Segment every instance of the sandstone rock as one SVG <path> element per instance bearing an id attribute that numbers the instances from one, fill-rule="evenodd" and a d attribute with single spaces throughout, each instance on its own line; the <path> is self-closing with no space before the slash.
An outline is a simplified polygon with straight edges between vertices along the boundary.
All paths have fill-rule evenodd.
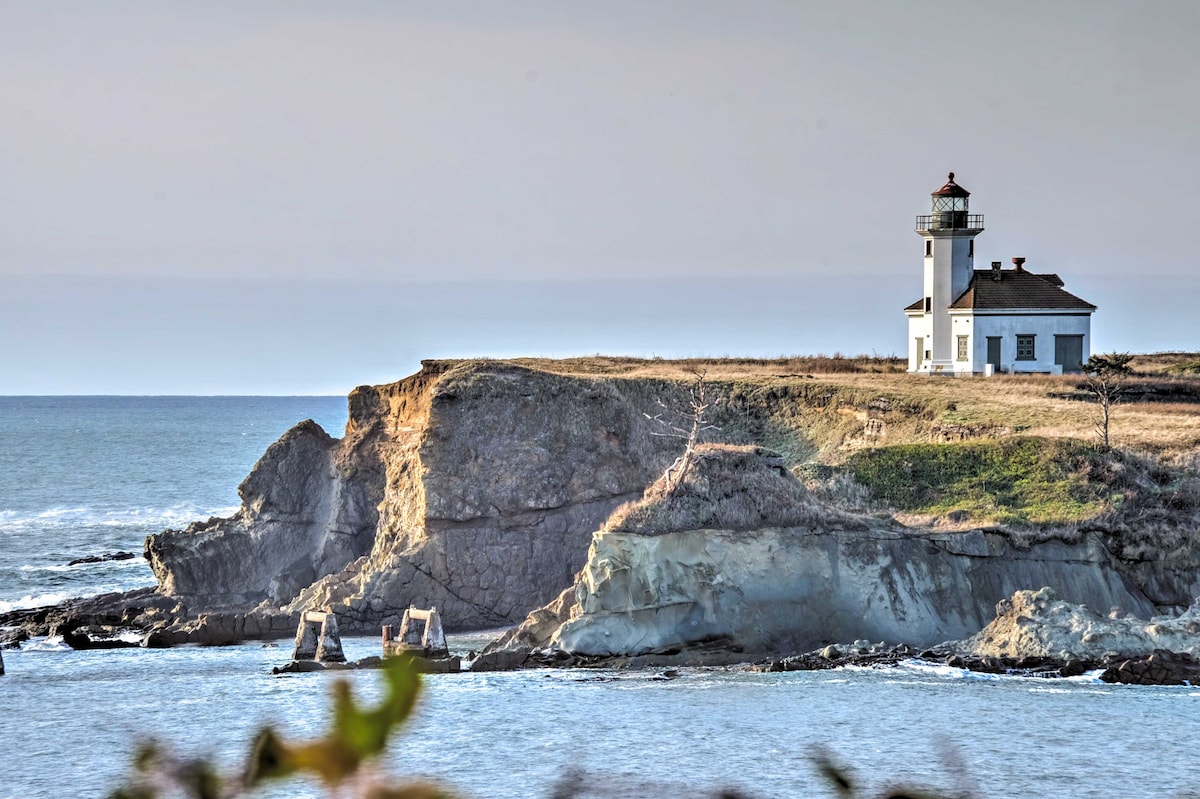
<path id="1" fill-rule="evenodd" d="M 1026 578 L 1059 584 L 1077 601 L 1105 609 L 1117 603 L 1144 613 L 1153 608 L 1144 598 L 1129 592 L 1120 575 L 1101 556 L 1092 562 L 1067 554 L 1060 542 L 1047 542 L 1015 554 L 1003 535 L 978 533 L 916 535 L 900 533 L 878 526 L 867 531 L 781 528 L 750 531 L 692 530 L 649 537 L 613 532 L 596 533 L 587 562 L 577 581 L 575 608 L 550 639 L 536 644 L 591 655 L 634 654 L 677 646 L 715 635 L 728 635 L 752 652 L 770 648 L 810 649 L 828 640 L 854 640 L 861 637 L 908 641 L 919 647 L 968 636 L 988 623 L 995 601 L 1019 589 Z M 982 554 L 959 555 L 945 550 L 939 544 L 957 536 L 977 536 Z"/>
<path id="2" fill-rule="evenodd" d="M 751 448 L 708 448 L 672 491 L 656 483 L 632 509 L 620 509 L 593 538 L 584 569 L 576 576 L 574 590 L 537 612 L 488 651 L 510 649 L 536 661 L 540 652 L 564 652 L 575 658 L 612 658 L 664 652 L 723 637 L 748 651 L 809 649 L 830 640 L 854 640 L 847 652 L 866 657 L 878 650 L 865 636 L 929 645 L 972 634 L 989 621 L 993 604 L 1034 580 L 1058 585 L 1075 601 L 1106 609 L 1116 605 L 1141 613 L 1153 609 L 1145 597 L 1131 592 L 1103 549 L 1090 540 L 1082 547 L 1051 540 L 1017 550 L 1002 533 L 981 531 L 925 534 L 900 530 L 884 521 L 834 512 L 812 501 L 789 473 L 775 469 L 767 453 Z M 734 497 L 748 485 L 756 485 L 772 497 L 788 497 L 787 520 L 805 520 L 804 526 L 731 529 L 663 530 L 660 521 L 699 518 L 719 524 L 748 518 L 765 519 L 761 504 L 715 501 L 711 498 Z"/>
<path id="3" fill-rule="evenodd" d="M 332 606 L 347 631 L 372 631 L 411 604 L 439 607 L 449 629 L 514 623 L 561 592 L 584 561 L 590 535 L 616 506 L 636 496 L 664 466 L 676 444 L 650 435 L 644 411 L 680 390 L 673 382 L 564 377 L 497 362 L 426 363 L 420 373 L 392 385 L 357 388 L 351 395 L 346 437 L 338 442 L 311 422 L 303 422 L 270 447 L 240 488 L 243 502 L 238 514 L 150 537 L 146 553 L 165 593 L 183 598 L 194 611 L 244 610 L 261 602 L 290 614 L 314 606 Z"/>
<path id="4" fill-rule="evenodd" d="M 1060 599 L 1057 592 L 1048 587 L 1037 591 L 1021 590 L 997 604 L 995 619 L 975 635 L 961 642 L 958 647 L 961 653 L 984 657 L 1053 659 L 1058 662 L 1079 661 L 1096 663 L 1116 657 L 1142 657 L 1158 649 L 1193 655 L 1200 654 L 1200 637 L 1197 633 L 1197 623 L 1200 619 L 1200 603 L 1176 618 L 1157 617 L 1149 622 L 1128 616 L 1120 618 L 1103 617 L 1087 607 Z"/>

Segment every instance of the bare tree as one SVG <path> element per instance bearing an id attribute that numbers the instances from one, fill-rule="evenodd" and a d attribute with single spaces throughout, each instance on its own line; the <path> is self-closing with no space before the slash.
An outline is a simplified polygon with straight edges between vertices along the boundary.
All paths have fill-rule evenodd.
<path id="1" fill-rule="evenodd" d="M 1082 366 L 1087 390 L 1096 400 L 1100 408 L 1100 415 L 1095 425 L 1097 433 L 1106 449 L 1110 447 L 1110 425 L 1112 408 L 1120 402 L 1125 389 L 1127 380 L 1132 372 L 1130 365 L 1133 355 L 1126 353 L 1092 355 L 1088 362 Z"/>
<path id="2" fill-rule="evenodd" d="M 651 435 L 678 438 L 685 442 L 684 452 L 664 472 L 667 491 L 672 490 L 680 477 L 685 474 L 693 458 L 696 446 L 705 432 L 721 429 L 710 421 L 708 414 L 711 409 L 720 403 L 720 398 L 710 398 L 706 378 L 706 370 L 692 370 L 693 380 L 688 389 L 688 401 L 685 409 L 681 411 L 672 408 L 660 398 L 657 402 L 661 410 L 657 415 L 643 414 L 646 418 L 658 423 L 663 429 Z"/>

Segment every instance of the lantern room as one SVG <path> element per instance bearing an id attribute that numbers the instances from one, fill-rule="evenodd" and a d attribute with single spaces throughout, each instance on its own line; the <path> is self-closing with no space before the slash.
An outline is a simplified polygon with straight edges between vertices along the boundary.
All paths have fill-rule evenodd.
<path id="1" fill-rule="evenodd" d="M 982 217 L 971 218 L 968 214 L 970 192 L 954 182 L 954 172 L 949 172 L 947 183 L 931 194 L 932 202 L 932 213 L 928 216 L 918 217 L 918 230 L 952 230 L 976 228 L 982 228 Z"/>

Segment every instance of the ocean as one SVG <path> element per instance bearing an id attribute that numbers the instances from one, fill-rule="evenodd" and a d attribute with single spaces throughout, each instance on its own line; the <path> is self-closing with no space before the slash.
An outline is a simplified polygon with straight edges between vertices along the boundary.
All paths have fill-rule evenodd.
<path id="1" fill-rule="evenodd" d="M 1200 688 L 1109 686 L 1090 675 L 1064 680 L 988 676 L 912 661 L 894 668 L 760 674 L 728 669 L 681 669 L 670 680 L 657 671 L 533 671 L 429 676 L 413 721 L 393 743 L 384 763 L 393 773 L 437 779 L 464 797 L 550 797 L 576 773 L 583 774 L 584 796 L 708 796 L 725 788 L 749 797 L 834 797 L 813 766 L 813 753 L 821 749 L 852 770 L 868 797 L 899 781 L 957 796 L 1042 799 L 1046 797 L 1200 797 Z M 0 397 L 0 609 L 36 606 L 62 598 L 153 585 L 153 578 L 140 555 L 144 535 L 236 509 L 236 487 L 266 447 L 294 423 L 310 417 L 336 436 L 346 424 L 342 397 Z M 2 653 L 7 673 L 0 677 L 3 752 L 0 797 L 103 796 L 119 784 L 138 741 L 152 737 L 186 755 L 211 755 L 232 771 L 243 758 L 256 729 L 269 721 L 290 737 L 316 736 L 328 722 L 329 674 L 271 675 L 290 655 L 288 642 L 210 648 L 128 649 L 76 652 L 49 638 Z M 378 674 L 360 671 L 346 676 L 363 696 L 378 694 Z M 379 653 L 376 637 L 345 640 L 350 659 Z M 281 785 L 271 796 L 321 796 L 308 784 Z M 66 565 L 77 558 L 133 551 L 134 559 Z M 451 646 L 460 652 L 481 646 L 487 635 L 452 636 Z"/>

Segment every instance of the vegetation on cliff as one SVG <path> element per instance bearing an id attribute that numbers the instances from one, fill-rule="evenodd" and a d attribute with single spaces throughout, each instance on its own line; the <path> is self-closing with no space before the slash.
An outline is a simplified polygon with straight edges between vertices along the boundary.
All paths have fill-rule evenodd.
<path id="1" fill-rule="evenodd" d="M 650 535 L 656 535 L 683 530 L 708 529 L 746 530 L 770 527 L 788 527 L 808 524 L 829 514 L 815 506 L 804 487 L 785 467 L 782 456 L 760 447 L 719 444 L 699 444 L 683 473 L 673 480 L 663 476 L 647 488 L 642 498 L 619 507 L 605 523 L 605 530 Z"/>

